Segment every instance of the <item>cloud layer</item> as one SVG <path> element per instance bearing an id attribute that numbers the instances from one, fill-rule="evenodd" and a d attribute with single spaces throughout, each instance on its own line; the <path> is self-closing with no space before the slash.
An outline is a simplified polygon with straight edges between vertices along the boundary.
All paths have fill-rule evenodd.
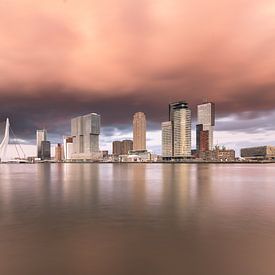
<path id="1" fill-rule="evenodd" d="M 275 1 L 233 0 L 229 1 L 217 0 L 199 1 L 171 0 L 98 0 L 94 1 L 58 0 L 53 1 L 15 0 L 5 0 L 0 2 L 0 91 L 1 115 L 11 117 L 15 129 L 22 138 L 30 138 L 35 128 L 47 127 L 51 131 L 58 134 L 68 130 L 70 118 L 75 115 L 95 111 L 102 114 L 104 127 L 118 127 L 130 124 L 132 114 L 136 111 L 144 111 L 153 125 L 167 119 L 167 104 L 174 100 L 185 99 L 193 106 L 206 99 L 216 102 L 219 117 L 238 115 L 249 121 L 260 114 L 275 110 Z M 239 130 L 240 124 L 236 124 Z"/>

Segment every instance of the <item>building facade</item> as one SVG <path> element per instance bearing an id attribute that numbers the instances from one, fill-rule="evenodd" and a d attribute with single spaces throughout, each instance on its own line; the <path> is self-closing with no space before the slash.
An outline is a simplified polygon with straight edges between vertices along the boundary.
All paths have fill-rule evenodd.
<path id="1" fill-rule="evenodd" d="M 209 151 L 201 151 L 199 157 L 200 158 L 205 161 L 226 162 L 234 162 L 236 159 L 235 152 L 236 151 L 232 149 L 228 149 L 224 147 L 215 146 L 215 147 L 213 150 Z"/>
<path id="2" fill-rule="evenodd" d="M 235 150 L 231 149 L 221 148 L 222 149 L 218 148 L 213 150 L 214 154 L 214 158 L 216 161 L 225 162 L 234 162 L 236 158 L 235 154 Z"/>
<path id="3" fill-rule="evenodd" d="M 173 158 L 178 159 L 183 158 L 187 158 L 191 157 L 191 111 L 189 108 L 187 103 L 183 101 L 180 101 L 169 104 L 169 117 L 171 122 L 172 128 L 172 150 Z"/>
<path id="4" fill-rule="evenodd" d="M 112 143 L 113 151 L 113 155 L 115 156 L 124 155 L 128 155 L 126 154 L 130 153 L 128 152 L 133 150 L 133 141 L 131 140 L 124 140 L 120 141 L 115 141 Z"/>
<path id="5" fill-rule="evenodd" d="M 69 136 L 68 137 L 64 137 L 63 139 L 63 143 L 64 157 L 65 160 L 70 160 L 72 159 L 73 149 L 73 137 Z"/>
<path id="6" fill-rule="evenodd" d="M 134 114 L 133 121 L 133 150 L 137 151 L 140 150 L 146 150 L 146 117 L 144 113 L 142 112 L 138 112 Z"/>
<path id="7" fill-rule="evenodd" d="M 121 150 L 122 145 L 121 141 L 113 141 L 112 146 L 112 152 L 114 156 L 118 156 L 121 155 L 122 148 Z"/>
<path id="8" fill-rule="evenodd" d="M 206 150 L 213 150 L 214 135 L 215 117 L 215 104 L 211 102 L 207 102 L 197 106 L 197 125 L 198 123 L 196 130 L 196 147 L 198 152 L 203 152 L 207 147 L 208 149 Z M 206 141 L 207 139 L 207 143 L 206 145 Z M 208 136 L 207 138 L 205 137 Z"/>
<path id="9" fill-rule="evenodd" d="M 51 145 L 50 141 L 43 140 L 41 143 L 41 154 L 40 159 L 43 160 L 50 160 L 51 158 Z"/>
<path id="10" fill-rule="evenodd" d="M 161 124 L 162 132 L 162 155 L 163 159 L 171 159 L 173 155 L 173 148 L 172 144 L 173 142 L 172 135 L 173 137 L 172 130 L 172 122 L 170 121 L 166 122 L 164 122 Z"/>
<path id="11" fill-rule="evenodd" d="M 198 155 L 202 152 L 210 151 L 209 150 L 209 131 L 207 130 L 203 130 L 203 124 L 200 124 L 196 125 L 196 138 L 197 150 Z"/>
<path id="12" fill-rule="evenodd" d="M 42 158 L 42 143 L 43 141 L 47 141 L 47 131 L 44 129 L 40 130 L 37 130 L 36 133 L 36 138 L 37 154 L 37 158 L 43 159 Z"/>
<path id="13" fill-rule="evenodd" d="M 77 117 L 71 120 L 71 135 L 73 139 L 73 150 L 72 159 L 89 160 L 95 160 L 100 158 L 99 142 L 100 128 L 101 120 L 100 115 L 95 113 L 91 113 L 86 115 Z"/>
<path id="14" fill-rule="evenodd" d="M 129 151 L 132 151 L 133 149 L 133 141 L 131 140 L 124 140 L 120 143 L 122 143 L 121 146 L 121 154 L 124 155 L 125 155 L 129 153 Z"/>
<path id="15" fill-rule="evenodd" d="M 275 160 L 275 146 L 260 146 L 260 147 L 242 148 L 241 151 L 241 157 L 245 158 L 247 160 Z"/>
<path id="16" fill-rule="evenodd" d="M 56 162 L 60 162 L 63 161 L 64 157 L 64 152 L 62 144 L 57 144 L 57 146 L 55 148 L 55 160 Z"/>

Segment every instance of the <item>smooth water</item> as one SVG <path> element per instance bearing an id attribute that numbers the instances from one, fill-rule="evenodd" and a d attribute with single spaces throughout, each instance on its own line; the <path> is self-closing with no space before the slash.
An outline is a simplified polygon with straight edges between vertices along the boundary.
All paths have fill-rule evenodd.
<path id="1" fill-rule="evenodd" d="M 10 165 L 1 164 L 0 169 L 0 275 L 30 275 L 34 274 L 61 275 L 65 274 L 122 275 L 194 275 L 275 275 L 275 165 L 239 164 L 224 165 L 206 164 L 62 164 Z"/>

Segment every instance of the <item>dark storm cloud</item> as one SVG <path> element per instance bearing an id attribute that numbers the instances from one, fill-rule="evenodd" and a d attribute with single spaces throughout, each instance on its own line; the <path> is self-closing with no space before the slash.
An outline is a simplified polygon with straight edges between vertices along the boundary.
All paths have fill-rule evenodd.
<path id="1" fill-rule="evenodd" d="M 80 92 L 69 92 L 56 86 L 38 92 L 36 97 L 30 97 L 22 96 L 12 93 L 4 96 L 0 94 L 1 112 L 2 119 L 7 116 L 11 119 L 12 126 L 21 138 L 34 138 L 35 129 L 46 127 L 50 133 L 62 136 L 70 133 L 70 118 L 91 112 L 99 112 L 102 116 L 102 124 L 104 128 L 104 134 L 109 135 L 114 135 L 117 128 L 122 133 L 128 133 L 131 129 L 132 117 L 134 112 L 139 111 L 144 111 L 148 119 L 148 128 L 152 130 L 156 130 L 160 129 L 160 123 L 168 119 L 168 104 L 170 101 L 183 99 L 189 102 L 192 108 L 194 124 L 196 117 L 196 104 L 201 102 L 192 96 L 189 88 L 182 87 L 182 93 L 168 93 L 164 90 L 155 90 L 141 91 L 125 96 L 97 96 L 87 93 L 83 96 L 79 97 Z M 258 129 L 275 129 L 270 112 L 274 109 L 274 87 L 272 85 L 252 88 L 245 87 L 241 90 L 251 96 L 243 96 L 238 90 L 229 97 L 219 100 L 210 99 L 216 103 L 217 107 L 217 118 L 232 115 L 236 116 L 233 122 L 222 122 L 217 124 L 217 130 L 246 130 L 255 131 Z M 261 118 L 265 120 L 264 124 Z"/>

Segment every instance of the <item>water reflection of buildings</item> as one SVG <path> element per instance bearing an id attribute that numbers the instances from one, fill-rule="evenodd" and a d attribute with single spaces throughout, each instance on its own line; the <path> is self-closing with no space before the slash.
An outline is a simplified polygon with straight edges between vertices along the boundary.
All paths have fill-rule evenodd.
<path id="1" fill-rule="evenodd" d="M 68 201 L 77 208 L 88 206 L 92 203 L 95 208 L 98 203 L 99 184 L 100 172 L 100 166 L 97 164 L 89 165 L 91 164 L 78 164 L 68 163 L 64 165 L 64 193 L 66 201 Z"/>
<path id="2" fill-rule="evenodd" d="M 163 178 L 162 180 L 164 185 L 163 198 L 163 209 L 169 217 L 170 219 L 179 218 L 174 216 L 181 216 L 183 219 L 187 210 L 189 199 L 189 187 L 191 183 L 190 180 L 190 165 L 186 164 L 182 164 L 176 165 L 170 164 L 172 165 L 162 165 L 162 172 Z"/>
<path id="3" fill-rule="evenodd" d="M 197 213 L 203 213 L 203 209 L 199 209 L 204 205 L 204 200 L 208 200 L 209 194 L 211 194 L 211 180 L 212 178 L 210 166 L 204 166 L 196 164 L 172 164 L 170 165 L 163 165 L 162 168 L 163 196 L 162 210 L 170 221 L 188 221 L 190 222 L 197 218 Z M 186 222 L 185 226 L 190 223 Z"/>

